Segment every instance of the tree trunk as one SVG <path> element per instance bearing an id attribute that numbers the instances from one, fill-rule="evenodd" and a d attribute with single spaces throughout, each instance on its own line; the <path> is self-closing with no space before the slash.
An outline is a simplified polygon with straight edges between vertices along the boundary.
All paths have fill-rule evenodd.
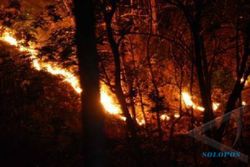
<path id="1" fill-rule="evenodd" d="M 98 57 L 96 47 L 95 26 L 94 5 L 91 0 L 74 0 L 75 6 L 76 34 L 77 52 L 77 56 L 79 61 L 80 79 L 80 83 L 83 90 L 81 98 L 82 106 L 83 135 L 84 159 L 84 167 L 105 167 L 104 146 L 105 138 L 103 129 L 104 113 L 100 103 L 100 93 L 99 78 L 98 61 Z"/>
<path id="2" fill-rule="evenodd" d="M 133 93 L 134 88 L 133 84 L 134 80 L 133 76 L 129 76 L 128 71 L 128 66 L 126 65 L 125 56 L 121 56 L 121 61 L 122 59 L 121 63 L 123 66 L 123 70 L 122 72 L 124 80 L 127 83 L 128 87 L 128 96 L 130 104 L 132 116 L 133 121 L 134 119 L 135 124 L 137 124 L 136 115 L 136 110 L 134 101 L 134 97 L 132 91 Z"/>
<path id="3" fill-rule="evenodd" d="M 195 63 L 197 75 L 199 86 L 202 103 L 205 109 L 204 114 L 204 118 L 203 122 L 205 123 L 213 119 L 213 114 L 211 96 L 211 83 L 206 63 L 206 57 L 204 49 L 204 42 L 202 37 L 200 34 L 200 28 L 199 23 L 193 23 L 193 25 L 191 25 L 191 28 L 193 36 L 194 43 L 195 57 Z"/>
<path id="4" fill-rule="evenodd" d="M 157 6 L 157 1 L 155 0 L 150 0 L 151 12 L 151 18 L 152 32 L 153 34 L 157 34 L 158 32 L 158 15 L 157 17 L 158 13 Z"/>
<path id="5" fill-rule="evenodd" d="M 103 6 L 104 17 L 106 25 L 106 30 L 109 43 L 113 54 L 115 66 L 115 93 L 120 105 L 124 115 L 126 118 L 127 129 L 130 134 L 128 137 L 128 141 L 131 147 L 132 153 L 134 157 L 137 167 L 142 166 L 141 157 L 141 153 L 139 143 L 140 145 L 139 140 L 137 134 L 137 129 L 136 125 L 131 116 L 128 109 L 126 99 L 122 89 L 121 80 L 121 62 L 120 57 L 119 46 L 114 37 L 113 33 L 113 29 L 111 24 L 113 15 L 115 13 L 116 7 L 116 2 L 112 2 L 112 9 L 110 13 L 105 10 L 105 6 Z"/>
<path id="6" fill-rule="evenodd" d="M 134 139 L 137 135 L 136 132 L 136 127 L 127 107 L 127 105 L 124 93 L 123 92 L 121 82 L 121 68 L 120 55 L 118 47 L 118 45 L 115 40 L 113 34 L 113 30 L 111 26 L 111 18 L 106 18 L 106 28 L 111 49 L 114 57 L 115 67 L 115 92 L 120 105 L 121 105 L 122 110 L 124 115 L 125 115 L 128 128 L 128 129 Z"/>
<path id="7" fill-rule="evenodd" d="M 159 98 L 160 96 L 159 90 L 157 84 L 155 80 L 155 78 L 152 65 L 151 63 L 150 50 L 150 44 L 151 36 L 148 36 L 147 43 L 147 50 L 146 57 L 149 70 L 151 76 L 151 80 L 154 90 L 156 94 L 156 97 Z M 156 116 L 157 126 L 157 130 L 159 135 L 159 139 L 162 140 L 163 136 L 163 133 L 161 125 L 160 112 L 161 111 L 156 111 Z M 156 105 L 158 105 L 157 103 Z"/>
<path id="8" fill-rule="evenodd" d="M 250 53 L 250 47 L 249 49 L 250 39 L 250 33 L 248 34 L 247 34 L 245 39 L 244 40 L 244 52 L 239 69 L 237 75 L 237 79 L 235 83 L 234 87 L 230 95 L 225 109 L 224 114 L 228 113 L 234 109 L 236 105 L 237 101 L 240 97 L 246 81 L 249 75 L 250 71 L 250 67 L 247 67 L 248 58 Z M 217 139 L 215 140 L 221 141 L 222 139 L 223 134 L 228 123 L 228 121 L 221 121 L 223 122 L 217 132 L 215 138 Z M 243 78 L 243 83 L 242 81 Z"/>

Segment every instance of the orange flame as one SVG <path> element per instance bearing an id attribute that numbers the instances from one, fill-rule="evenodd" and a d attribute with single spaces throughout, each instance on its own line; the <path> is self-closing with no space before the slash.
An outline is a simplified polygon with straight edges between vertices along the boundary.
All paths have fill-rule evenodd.
<path id="1" fill-rule="evenodd" d="M 192 99 L 191 95 L 187 92 L 182 92 L 182 97 L 184 102 L 187 107 L 192 107 L 192 108 L 200 111 L 204 111 L 205 110 L 204 107 L 196 105 L 192 100 Z"/>
<path id="2" fill-rule="evenodd" d="M 187 92 L 182 92 L 182 97 L 184 102 L 187 107 L 191 107 L 196 110 L 200 111 L 204 111 L 205 109 L 204 107 L 197 105 L 193 102 L 191 95 Z M 215 111 L 219 108 L 220 104 L 221 103 L 213 102 L 212 105 L 213 110 Z"/>
<path id="3" fill-rule="evenodd" d="M 180 114 L 179 113 L 175 113 L 174 116 L 175 118 L 179 118 L 180 116 Z"/>
<path id="4" fill-rule="evenodd" d="M 213 102 L 212 105 L 213 110 L 215 111 L 219 108 L 220 104 L 220 103 Z"/>
<path id="5" fill-rule="evenodd" d="M 105 84 L 101 84 L 101 102 L 106 111 L 109 111 L 110 114 L 114 114 L 114 115 L 118 114 L 122 114 L 121 111 L 120 107 L 117 102 L 115 102 L 114 98 L 112 98 L 111 92 Z"/>
<path id="6" fill-rule="evenodd" d="M 136 119 L 137 122 L 139 126 L 145 125 L 145 120 L 141 119 Z"/>
<path id="7" fill-rule="evenodd" d="M 245 83 L 245 86 L 248 86 L 250 82 L 250 78 L 248 78 Z"/>
<path id="8" fill-rule="evenodd" d="M 80 86 L 79 78 L 77 77 L 71 72 L 59 66 L 58 64 L 45 62 L 37 57 L 38 53 L 38 52 L 35 48 L 35 44 L 30 44 L 30 46 L 28 47 L 23 46 L 21 41 L 19 41 L 13 36 L 14 32 L 11 30 L 7 28 L 0 27 L 0 29 L 4 30 L 1 36 L 0 35 L 0 40 L 1 40 L 13 46 L 17 47 L 20 51 L 25 52 L 27 52 L 31 55 L 30 58 L 32 61 L 32 67 L 39 71 L 43 70 L 53 75 L 60 76 L 79 94 L 83 91 L 82 90 Z M 102 84 L 101 85 L 101 102 L 104 108 L 107 112 L 111 114 L 118 115 L 122 113 L 120 109 L 120 106 L 115 101 L 106 85 Z M 118 117 L 122 120 L 126 120 L 125 117 L 121 116 Z"/>
<path id="9" fill-rule="evenodd" d="M 10 44 L 10 45 L 17 46 L 18 46 L 18 42 L 17 41 L 11 34 L 11 33 L 6 31 L 6 32 L 3 33 L 1 37 L 1 41 L 2 40 Z"/>
<path id="10" fill-rule="evenodd" d="M 34 68 L 39 71 L 43 70 L 53 75 L 60 76 L 62 77 L 64 81 L 70 85 L 74 89 L 76 93 L 81 94 L 82 90 L 80 86 L 79 78 L 76 76 L 70 71 L 61 67 L 57 64 L 56 63 L 46 62 L 39 58 L 38 57 L 38 52 L 35 48 L 35 45 L 31 43 L 29 47 L 27 47 L 22 44 L 22 40 L 17 40 L 14 36 L 14 31 L 11 30 L 0 26 L 0 30 L 2 29 L 4 30 L 1 36 L 0 35 L 0 40 L 1 40 L 13 46 L 17 47 L 20 51 L 24 52 L 28 52 L 31 56 L 30 57 L 33 68 Z M 123 115 L 122 117 L 122 112 L 119 105 L 114 98 L 112 93 L 109 89 L 105 84 L 101 83 L 101 95 L 100 99 L 103 106 L 106 112 L 110 114 L 118 116 L 121 120 L 125 121 L 126 119 Z M 205 111 L 204 107 L 195 104 L 192 100 L 192 98 L 188 92 L 182 92 L 182 97 L 184 102 L 187 107 L 191 107 L 195 109 L 201 111 Z M 145 120 L 141 119 L 137 119 L 137 123 L 140 125 L 144 125 L 145 124 Z M 213 103 L 213 107 L 214 111 L 217 110 L 220 105 L 219 103 Z M 163 120 L 168 120 L 171 118 L 170 117 L 166 115 L 162 115 L 161 118 Z M 176 118 L 180 117 L 180 115 L 175 113 L 174 117 Z"/>
<path id="11" fill-rule="evenodd" d="M 164 120 L 169 121 L 170 119 L 170 117 L 166 114 L 162 114 L 160 117 L 160 119 L 164 121 Z"/>

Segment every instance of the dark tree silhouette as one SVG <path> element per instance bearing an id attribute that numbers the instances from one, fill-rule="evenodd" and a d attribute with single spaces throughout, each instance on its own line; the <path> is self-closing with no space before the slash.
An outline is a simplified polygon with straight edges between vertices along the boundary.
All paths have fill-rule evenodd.
<path id="1" fill-rule="evenodd" d="M 104 158 L 103 154 L 104 148 L 103 117 L 102 106 L 101 108 L 100 99 L 99 74 L 98 67 L 98 58 L 96 49 L 95 30 L 95 26 L 94 5 L 92 0 L 74 0 L 75 9 L 76 31 L 77 55 L 79 63 L 81 86 L 83 88 L 82 97 L 82 118 L 83 124 L 84 158 L 84 167 L 97 167 L 104 166 Z"/>

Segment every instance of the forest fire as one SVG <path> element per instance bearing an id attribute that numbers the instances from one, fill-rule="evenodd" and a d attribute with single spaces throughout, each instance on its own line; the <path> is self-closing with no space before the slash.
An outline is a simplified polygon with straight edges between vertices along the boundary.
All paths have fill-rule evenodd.
<path id="1" fill-rule="evenodd" d="M 4 30 L 1 35 L 0 40 L 4 41 L 13 46 L 17 47 L 20 51 L 24 52 L 28 52 L 31 55 L 30 58 L 32 61 L 32 67 L 39 71 L 43 70 L 53 75 L 54 75 L 62 77 L 64 81 L 70 85 L 75 91 L 79 95 L 82 91 L 79 81 L 78 77 L 68 70 L 61 67 L 58 64 L 49 62 L 45 62 L 41 59 L 37 57 L 38 52 L 35 48 L 34 44 L 30 44 L 30 46 L 28 47 L 22 45 L 22 40 L 18 41 L 14 36 L 15 32 L 7 28 L 1 27 L 0 27 L 0 29 Z M 116 101 L 108 87 L 105 84 L 101 83 L 101 102 L 104 108 L 109 114 L 114 115 L 120 119 L 121 120 L 125 121 L 126 119 L 123 115 L 122 117 L 122 112 L 119 105 Z M 203 107 L 198 105 L 193 102 L 192 97 L 188 92 L 184 91 L 183 90 L 182 95 L 183 101 L 186 106 L 195 110 L 204 112 L 205 108 Z M 212 106 L 214 111 L 218 110 L 218 109 L 220 105 L 219 103 L 213 102 Z M 137 122 L 140 126 L 145 124 L 145 120 L 137 118 Z M 164 120 L 169 121 L 170 117 L 166 115 L 162 115 L 160 120 Z M 179 113 L 174 115 L 175 119 L 180 117 Z M 245 101 L 243 105 L 247 105 L 245 103 Z"/>
<path id="2" fill-rule="evenodd" d="M 182 92 L 182 97 L 184 102 L 187 107 L 191 107 L 196 110 L 200 111 L 204 111 L 205 109 L 204 107 L 197 105 L 193 102 L 191 95 L 187 92 Z M 213 110 L 215 111 L 219 108 L 220 104 L 221 103 L 213 102 L 212 105 Z"/>
<path id="3" fill-rule="evenodd" d="M 18 46 L 18 44 L 17 40 L 13 37 L 12 37 L 10 33 L 6 31 L 6 32 L 3 33 L 1 37 L 1 39 L 10 44 L 14 46 Z"/>
<path id="4" fill-rule="evenodd" d="M 204 108 L 195 104 L 192 99 L 191 95 L 187 92 L 182 92 L 182 97 L 184 102 L 187 107 L 191 107 L 196 110 L 203 111 L 204 111 Z"/>
<path id="5" fill-rule="evenodd" d="M 0 0 L 0 98 L 1 131 L 0 138 L 0 166 L 57 166 L 66 167 L 70 166 L 103 167 L 109 166 L 116 167 L 212 167 L 222 167 L 249 166 L 250 148 L 250 68 L 250 0 L 228 0 L 220 1 L 198 0 L 99 0 Z"/>
<path id="6" fill-rule="evenodd" d="M 58 65 L 54 63 L 50 63 L 42 61 L 42 60 L 37 57 L 38 52 L 35 49 L 34 45 L 31 44 L 28 48 L 22 45 L 22 41 L 19 42 L 14 36 L 14 32 L 6 28 L 1 28 L 5 30 L 0 38 L 1 40 L 6 42 L 13 46 L 16 46 L 19 50 L 23 52 L 27 52 L 31 55 L 30 58 L 32 61 L 32 67 L 39 71 L 43 70 L 53 75 L 60 76 L 64 79 L 64 81 L 71 85 L 71 86 L 79 95 L 82 91 L 82 90 L 79 83 L 79 79 L 74 74 L 67 70 L 62 68 Z M 108 88 L 105 84 L 101 84 L 101 102 L 105 110 L 110 114 L 115 115 L 120 119 L 124 121 L 126 120 L 125 117 L 121 116 L 122 114 L 120 107 L 115 101 L 111 93 Z M 187 92 L 183 92 L 182 95 L 183 100 L 187 107 L 191 107 L 199 111 L 204 111 L 203 107 L 195 104 L 192 100 L 191 95 Z M 142 119 L 137 119 L 137 123 L 140 125 L 144 125 L 145 121 Z M 213 110 L 217 110 L 219 106 L 219 103 L 213 103 Z M 169 120 L 169 116 L 162 116 L 161 120 Z M 177 114 L 175 114 L 175 118 L 177 118 L 180 116 Z"/>
<path id="7" fill-rule="evenodd" d="M 74 89 L 76 93 L 81 94 L 82 90 L 80 86 L 78 77 L 77 77 L 71 72 L 67 70 L 62 68 L 58 65 L 54 63 L 50 63 L 42 61 L 42 60 L 37 57 L 38 52 L 35 49 L 34 45 L 31 44 L 28 48 L 22 45 L 22 41 L 18 41 L 14 36 L 14 32 L 11 30 L 7 28 L 0 27 L 0 29 L 4 30 L 1 36 L 0 35 L 0 40 L 1 40 L 13 46 L 17 47 L 20 51 L 24 52 L 28 52 L 31 55 L 30 58 L 32 61 L 32 67 L 39 71 L 43 70 L 53 75 L 59 76 L 63 78 L 66 83 L 70 84 L 73 89 Z M 115 115 L 119 115 L 120 120 L 125 120 L 121 115 L 120 117 L 121 111 L 118 104 L 116 103 L 115 102 L 113 97 L 112 96 L 110 91 L 109 91 L 107 86 L 103 84 L 101 84 L 101 102 L 105 110 L 110 114 Z"/>

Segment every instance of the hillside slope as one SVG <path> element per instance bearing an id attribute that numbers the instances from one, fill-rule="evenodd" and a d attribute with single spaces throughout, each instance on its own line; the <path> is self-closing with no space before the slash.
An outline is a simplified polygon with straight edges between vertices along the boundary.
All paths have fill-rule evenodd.
<path id="1" fill-rule="evenodd" d="M 44 72 L 40 72 L 33 70 L 30 66 L 29 61 L 24 54 L 19 52 L 15 48 L 0 42 L 0 98 L 1 96 L 0 105 L 0 139 L 1 155 L 5 155 L 0 158 L 1 166 L 69 166 L 75 166 L 73 163 L 77 162 L 80 146 L 79 147 L 80 134 L 80 118 L 79 109 L 80 103 L 79 98 L 70 87 L 62 82 L 61 79 L 50 75 Z"/>

